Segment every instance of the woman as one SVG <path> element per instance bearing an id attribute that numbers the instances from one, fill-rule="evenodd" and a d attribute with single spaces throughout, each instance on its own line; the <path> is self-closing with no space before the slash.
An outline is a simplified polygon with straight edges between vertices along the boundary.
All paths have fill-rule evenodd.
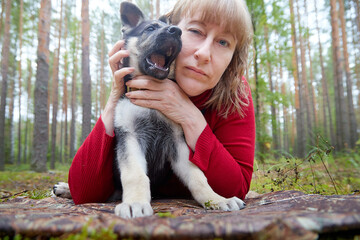
<path id="1" fill-rule="evenodd" d="M 186 142 L 191 150 L 189 160 L 200 168 L 207 178 L 209 184 L 215 192 L 226 198 L 236 196 L 243 199 L 249 190 L 253 167 L 255 140 L 255 122 L 251 94 L 246 80 L 242 77 L 247 66 L 248 51 L 252 38 L 252 29 L 250 16 L 243 0 L 220 0 L 216 1 L 200 0 L 179 0 L 172 11 L 168 16 L 171 22 L 182 29 L 182 49 L 176 61 L 175 83 L 170 80 L 159 81 L 146 76 L 140 76 L 126 83 L 131 88 L 144 89 L 125 94 L 135 105 L 156 109 L 175 122 L 182 126 Z M 118 41 L 109 53 L 109 62 L 114 77 L 112 89 L 109 99 L 103 113 L 94 128 L 76 154 L 69 172 L 69 185 L 73 199 L 76 204 L 91 202 L 105 202 L 114 191 L 112 164 L 114 156 L 114 111 L 117 101 L 124 92 L 124 76 L 131 73 L 134 69 L 121 66 L 122 59 L 128 56 L 128 52 L 124 49 L 124 41 Z M 178 189 L 180 185 L 175 177 L 151 194 L 153 195 L 173 197 L 171 190 L 176 190 L 176 197 L 187 196 L 186 192 Z"/>

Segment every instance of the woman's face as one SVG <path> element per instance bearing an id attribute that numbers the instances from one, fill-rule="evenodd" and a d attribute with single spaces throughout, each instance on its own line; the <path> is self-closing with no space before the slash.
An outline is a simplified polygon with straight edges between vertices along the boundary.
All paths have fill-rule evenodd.
<path id="1" fill-rule="evenodd" d="M 176 72 L 175 77 L 178 84 L 188 96 L 196 96 L 210 89 L 214 88 L 219 81 L 224 72 L 228 66 L 231 60 L 236 47 L 237 42 L 235 38 L 231 33 L 227 32 L 219 25 L 201 21 L 200 15 L 196 15 L 193 17 L 184 17 L 178 24 L 182 31 L 182 49 L 176 60 Z"/>

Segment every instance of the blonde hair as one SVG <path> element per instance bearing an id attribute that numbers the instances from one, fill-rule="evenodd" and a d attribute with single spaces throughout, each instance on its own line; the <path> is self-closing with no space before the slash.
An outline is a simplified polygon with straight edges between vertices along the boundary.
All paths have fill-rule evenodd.
<path id="1" fill-rule="evenodd" d="M 205 107 L 217 110 L 225 119 L 231 113 L 237 111 L 241 117 L 244 117 L 243 108 L 248 106 L 248 96 L 249 90 L 246 86 L 242 78 L 248 66 L 248 54 L 253 36 L 251 17 L 248 11 L 246 4 L 243 0 L 178 0 L 173 9 L 168 15 L 170 22 L 175 25 L 179 23 L 182 17 L 188 16 L 193 17 L 197 12 L 202 12 L 201 21 L 218 24 L 225 29 L 225 31 L 233 34 L 237 40 L 237 44 L 231 61 L 221 78 L 219 82 L 214 88 L 211 97 L 206 103 Z"/>

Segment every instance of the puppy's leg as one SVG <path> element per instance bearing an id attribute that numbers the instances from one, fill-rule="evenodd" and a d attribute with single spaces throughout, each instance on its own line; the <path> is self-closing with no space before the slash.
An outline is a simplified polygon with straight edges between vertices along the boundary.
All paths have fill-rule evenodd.
<path id="1" fill-rule="evenodd" d="M 225 211 L 230 211 L 239 210 L 245 207 L 245 203 L 237 197 L 225 198 L 214 192 L 208 183 L 206 178 L 203 172 L 195 165 L 188 160 L 189 152 L 187 145 L 183 142 L 178 145 L 178 158 L 174 161 L 172 161 L 172 167 L 174 171 L 177 175 L 183 182 L 187 186 L 195 200 L 205 208 L 218 209 Z"/>
<path id="2" fill-rule="evenodd" d="M 69 187 L 68 183 L 62 182 L 58 182 L 60 183 L 55 184 L 53 188 L 53 193 L 58 197 L 66 198 L 71 199 L 73 199 L 72 198 Z"/>
<path id="3" fill-rule="evenodd" d="M 132 136 L 128 136 L 125 142 L 126 146 L 126 153 L 118 152 L 117 155 L 120 172 L 123 191 L 122 203 L 116 206 L 115 210 L 115 214 L 123 218 L 131 218 L 149 216 L 153 214 L 153 211 L 150 204 L 151 199 L 150 190 L 150 182 L 148 176 L 146 175 L 147 169 L 145 157 L 136 139 Z"/>

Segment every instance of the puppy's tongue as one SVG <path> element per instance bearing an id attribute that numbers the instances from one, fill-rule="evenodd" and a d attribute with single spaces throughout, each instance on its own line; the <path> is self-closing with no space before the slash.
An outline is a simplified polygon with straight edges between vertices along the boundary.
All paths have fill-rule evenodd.
<path id="1" fill-rule="evenodd" d="M 155 64 L 155 66 L 159 67 L 164 68 L 165 64 L 165 56 L 164 56 L 160 54 L 155 53 L 150 56 L 150 61 Z"/>

